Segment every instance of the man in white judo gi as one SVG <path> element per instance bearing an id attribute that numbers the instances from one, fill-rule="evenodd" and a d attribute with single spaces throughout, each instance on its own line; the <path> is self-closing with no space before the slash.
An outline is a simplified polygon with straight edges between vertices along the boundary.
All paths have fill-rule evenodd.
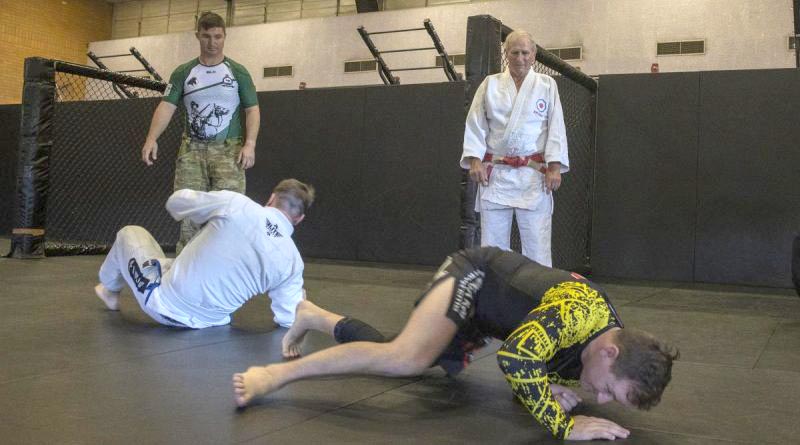
<path id="1" fill-rule="evenodd" d="M 536 73 L 532 69 L 536 54 L 536 45 L 529 33 L 515 30 L 507 38 L 504 47 L 508 68 L 503 73 L 487 76 L 477 90 L 467 117 L 461 166 L 470 170 L 470 177 L 480 184 L 475 209 L 481 215 L 481 246 L 496 246 L 509 251 L 512 219 L 515 213 L 520 232 L 523 255 L 545 266 L 552 267 L 551 248 L 551 220 L 553 209 L 552 193 L 561 186 L 561 174 L 569 170 L 567 143 L 563 114 L 555 80 L 547 75 Z"/>
<path id="2" fill-rule="evenodd" d="M 173 192 L 165 207 L 175 220 L 187 219 L 204 226 L 175 259 L 168 259 L 152 235 L 140 226 L 126 226 L 119 231 L 114 244 L 99 271 L 99 283 L 95 288 L 96 295 L 112 310 L 119 310 L 119 293 L 127 283 L 144 313 L 161 324 L 181 327 L 202 328 L 229 324 L 232 313 L 257 294 L 269 293 L 274 320 L 279 326 L 290 327 L 294 321 L 296 307 L 303 298 L 303 261 L 291 237 L 295 226 L 301 222 L 314 198 L 314 188 L 292 178 L 277 184 L 265 207 L 243 195 L 230 191 L 202 192 L 184 189 Z"/>

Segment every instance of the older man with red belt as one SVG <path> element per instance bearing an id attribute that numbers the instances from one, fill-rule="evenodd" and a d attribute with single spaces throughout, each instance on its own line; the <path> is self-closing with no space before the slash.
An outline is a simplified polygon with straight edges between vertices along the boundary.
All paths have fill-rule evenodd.
<path id="1" fill-rule="evenodd" d="M 543 265 L 551 266 L 551 218 L 553 210 L 552 192 L 560 187 L 562 174 L 569 170 L 567 143 L 563 114 L 555 79 L 532 71 L 537 46 L 528 32 L 516 31 L 509 35 L 505 43 L 505 52 L 509 67 L 502 73 L 488 76 L 477 90 L 467 117 L 461 166 L 470 169 L 470 177 L 480 184 L 475 210 L 481 214 L 481 246 L 496 246 L 506 250 L 510 248 L 511 219 L 516 215 L 522 243 L 522 254 Z"/>

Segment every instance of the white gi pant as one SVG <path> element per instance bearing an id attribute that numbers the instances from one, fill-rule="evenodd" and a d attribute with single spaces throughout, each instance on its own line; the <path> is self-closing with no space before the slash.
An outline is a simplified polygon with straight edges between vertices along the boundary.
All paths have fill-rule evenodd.
<path id="1" fill-rule="evenodd" d="M 510 250 L 510 243 L 512 223 L 512 219 L 515 213 L 521 240 L 522 254 L 542 265 L 552 268 L 551 235 L 553 204 L 552 194 L 547 194 L 534 209 L 517 208 L 479 199 L 481 227 L 481 246 L 495 246 L 505 250 Z"/>
<path id="2" fill-rule="evenodd" d="M 158 313 L 154 308 L 161 297 L 157 284 L 149 289 L 145 287 L 142 278 L 146 279 L 149 283 L 160 282 L 162 276 L 166 275 L 173 260 L 166 257 L 160 246 L 147 230 L 139 226 L 126 226 L 119 231 L 112 247 L 101 267 L 99 273 L 100 283 L 112 292 L 120 292 L 127 283 L 142 310 L 154 320 L 163 325 L 185 327 L 182 323 Z M 158 262 L 156 267 L 154 260 Z"/>

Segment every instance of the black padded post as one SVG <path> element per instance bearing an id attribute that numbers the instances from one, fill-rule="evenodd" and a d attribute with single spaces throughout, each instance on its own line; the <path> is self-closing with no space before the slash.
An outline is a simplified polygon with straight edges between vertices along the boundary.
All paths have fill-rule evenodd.
<path id="1" fill-rule="evenodd" d="M 800 38 L 800 0 L 793 0 L 794 31 L 795 54 L 796 56 L 796 67 L 800 69 L 800 45 L 798 41 Z"/>
<path id="2" fill-rule="evenodd" d="M 374 12 L 379 11 L 379 8 L 377 0 L 356 0 L 357 13 Z"/>
<path id="3" fill-rule="evenodd" d="M 16 258 L 44 258 L 46 205 L 49 183 L 48 175 L 50 151 L 53 143 L 53 118 L 55 99 L 55 64 L 52 60 L 35 57 L 26 59 L 25 64 L 22 105 L 22 113 L 18 151 L 17 178 L 15 200 L 15 218 L 12 232 L 10 256 Z"/>
<path id="4" fill-rule="evenodd" d="M 467 27 L 465 65 L 466 87 L 465 106 L 468 111 L 477 89 L 486 76 L 500 72 L 502 68 L 502 49 L 501 45 L 503 25 L 499 20 L 489 15 L 469 16 Z M 474 208 L 478 185 L 469 178 L 468 171 L 465 170 L 462 176 L 462 216 L 460 248 L 468 248 L 480 245 L 480 234 L 478 218 Z"/>
<path id="5" fill-rule="evenodd" d="M 500 72 L 502 68 L 502 48 L 500 44 L 502 40 L 502 22 L 489 15 L 481 15 L 468 17 L 466 41 L 465 70 L 466 79 L 468 83 L 468 90 L 466 100 L 468 108 L 471 103 L 475 91 L 486 76 Z"/>
<path id="6" fill-rule="evenodd" d="M 20 117 L 22 108 L 20 104 L 0 105 L 0 236 L 7 237 L 11 235 L 12 225 L 14 221 L 15 211 L 14 203 L 15 199 L 17 156 L 17 148 L 19 144 Z M 1 252 L 2 256 L 8 252 Z"/>

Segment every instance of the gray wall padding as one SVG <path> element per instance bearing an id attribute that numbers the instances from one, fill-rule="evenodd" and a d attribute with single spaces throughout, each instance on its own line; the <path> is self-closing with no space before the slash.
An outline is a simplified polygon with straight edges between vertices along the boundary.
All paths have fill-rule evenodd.
<path id="1" fill-rule="evenodd" d="M 800 169 L 800 130 L 796 116 L 800 115 L 800 72 L 788 70 L 774 70 L 601 76 L 600 82 L 597 145 L 596 202 L 593 225 L 592 262 L 595 275 L 644 279 L 692 281 L 784 287 L 791 287 L 791 242 L 800 227 L 800 190 L 797 180 Z"/>

